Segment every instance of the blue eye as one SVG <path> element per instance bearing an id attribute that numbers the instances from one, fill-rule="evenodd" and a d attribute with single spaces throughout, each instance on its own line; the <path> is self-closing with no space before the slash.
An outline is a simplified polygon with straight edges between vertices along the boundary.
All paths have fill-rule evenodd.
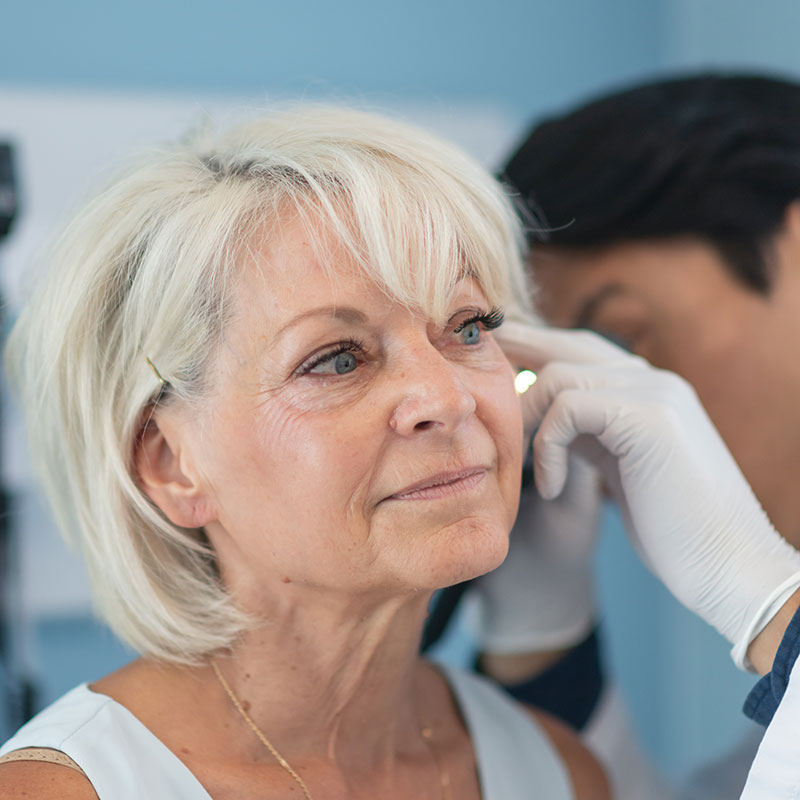
<path id="1" fill-rule="evenodd" d="M 339 349 L 325 354 L 315 359 L 300 370 L 301 374 L 343 375 L 352 372 L 357 369 L 359 363 L 356 353 L 352 350 L 361 346 L 351 342 L 344 342 Z"/>
<path id="2" fill-rule="evenodd" d="M 350 352 L 344 352 L 338 354 L 333 360 L 334 371 L 338 374 L 344 374 L 353 371 L 357 365 L 356 357 Z"/>
<path id="3" fill-rule="evenodd" d="M 498 308 L 492 308 L 490 311 L 476 314 L 470 318 L 465 320 L 455 327 L 453 333 L 460 336 L 462 344 L 475 346 L 481 342 L 481 334 L 483 330 L 490 331 L 496 329 L 502 324 L 504 317 L 503 312 Z"/>
<path id="4" fill-rule="evenodd" d="M 464 344 L 469 345 L 473 345 L 479 342 L 481 334 L 481 329 L 477 322 L 467 322 L 460 330 L 459 333 Z"/>

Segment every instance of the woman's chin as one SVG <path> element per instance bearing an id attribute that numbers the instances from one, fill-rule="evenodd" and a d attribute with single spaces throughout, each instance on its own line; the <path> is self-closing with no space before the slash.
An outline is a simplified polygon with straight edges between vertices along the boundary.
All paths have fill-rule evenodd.
<path id="1" fill-rule="evenodd" d="M 508 553 L 509 535 L 505 526 L 495 525 L 481 525 L 474 528 L 466 535 L 457 531 L 447 538 L 444 545 L 435 554 L 431 554 L 429 565 L 431 570 L 432 588 L 442 588 L 475 578 L 492 571 L 504 561 Z"/>

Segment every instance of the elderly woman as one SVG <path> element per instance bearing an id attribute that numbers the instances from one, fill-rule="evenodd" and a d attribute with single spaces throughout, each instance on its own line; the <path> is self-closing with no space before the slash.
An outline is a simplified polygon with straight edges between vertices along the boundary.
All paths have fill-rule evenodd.
<path id="1" fill-rule="evenodd" d="M 9 362 L 30 422 L 32 450 L 61 527 L 81 546 L 92 576 L 99 611 L 142 657 L 114 674 L 75 689 L 29 723 L 3 748 L 0 795 L 69 798 L 342 798 L 423 799 L 606 798 L 608 789 L 598 765 L 565 730 L 506 699 L 488 683 L 417 657 L 419 637 L 432 591 L 491 570 L 503 560 L 519 497 L 523 426 L 511 368 L 491 333 L 524 296 L 518 232 L 512 210 L 494 180 L 459 151 L 417 130 L 364 113 L 301 108 L 239 126 L 227 133 L 160 151 L 122 175 L 80 214 L 62 238 L 51 271 L 12 333 Z"/>

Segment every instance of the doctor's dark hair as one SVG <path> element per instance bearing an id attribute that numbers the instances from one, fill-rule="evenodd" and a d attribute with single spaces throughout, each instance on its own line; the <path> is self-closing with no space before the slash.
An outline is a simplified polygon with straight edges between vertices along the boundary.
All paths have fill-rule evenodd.
<path id="1" fill-rule="evenodd" d="M 506 164 L 502 177 L 519 195 L 518 201 L 541 223 L 527 230 L 528 241 L 586 249 L 620 242 L 694 236 L 715 247 L 732 273 L 753 290 L 766 292 L 770 285 L 769 243 L 782 224 L 787 206 L 800 196 L 800 84 L 762 76 L 703 74 L 654 82 L 602 97 L 565 115 L 551 118 L 533 127 Z"/>

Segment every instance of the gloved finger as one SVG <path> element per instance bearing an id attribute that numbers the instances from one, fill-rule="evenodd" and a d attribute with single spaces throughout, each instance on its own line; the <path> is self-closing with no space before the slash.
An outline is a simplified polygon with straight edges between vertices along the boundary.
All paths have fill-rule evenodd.
<path id="1" fill-rule="evenodd" d="M 580 434 L 600 435 L 607 427 L 607 413 L 602 403 L 591 402 L 591 396 L 581 389 L 568 389 L 560 392 L 550 405 L 540 424 L 533 443 L 534 461 L 534 475 L 538 490 L 544 499 L 553 499 L 561 494 L 568 477 L 569 448 Z"/>
<path id="2" fill-rule="evenodd" d="M 493 334 L 509 360 L 516 366 L 537 371 L 552 361 L 561 361 L 573 363 L 591 363 L 638 359 L 595 333 L 587 331 L 562 330 L 512 321 L 508 321 Z"/>
<path id="3" fill-rule="evenodd" d="M 564 489 L 556 499 L 544 500 L 532 489 L 527 493 L 538 497 L 535 518 L 531 514 L 531 526 L 541 551 L 553 564 L 572 563 L 590 559 L 597 537 L 602 505 L 599 476 L 597 470 L 583 458 L 574 453 L 574 442 L 567 456 L 567 477 Z"/>
<path id="4" fill-rule="evenodd" d="M 536 428 L 560 393 L 570 390 L 597 391 L 610 388 L 619 390 L 630 389 L 632 396 L 634 391 L 639 391 L 651 372 L 644 361 L 627 359 L 623 362 L 605 363 L 583 363 L 551 362 L 539 371 L 537 381 L 520 397 L 522 408 L 524 425 L 527 431 Z"/>
<path id="5" fill-rule="evenodd" d="M 595 438 L 581 433 L 573 442 L 570 448 L 568 458 L 568 475 L 566 485 L 558 501 L 573 507 L 580 506 L 585 509 L 590 507 L 599 506 L 601 499 L 601 480 L 599 472 L 590 459 L 585 458 L 581 453 L 588 452 L 594 452 L 594 447 L 600 446 Z"/>

